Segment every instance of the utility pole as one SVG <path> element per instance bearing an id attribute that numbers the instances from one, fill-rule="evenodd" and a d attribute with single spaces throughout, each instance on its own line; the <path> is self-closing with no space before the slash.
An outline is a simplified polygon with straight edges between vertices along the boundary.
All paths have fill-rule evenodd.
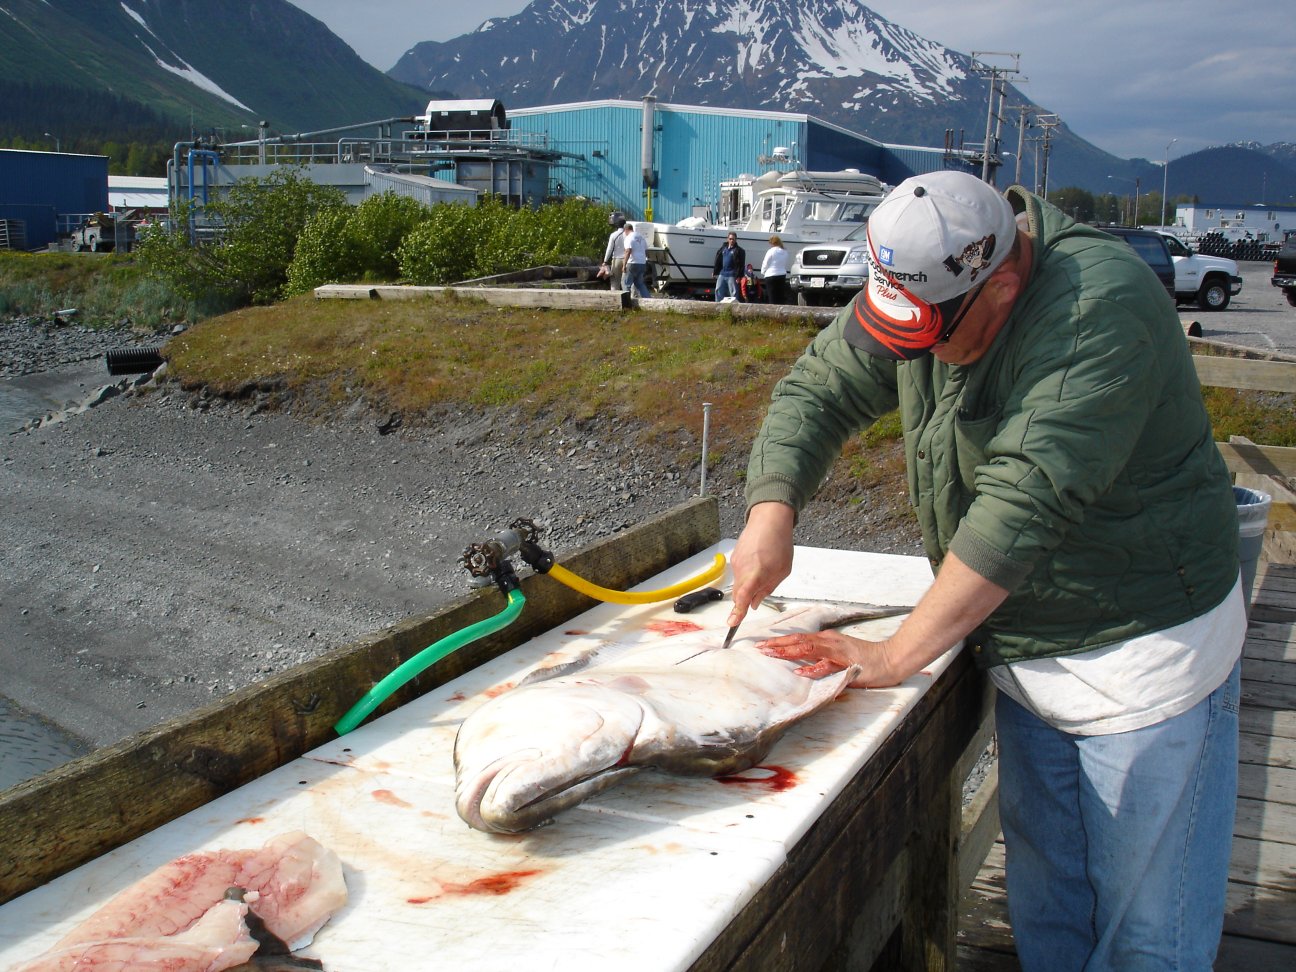
<path id="1" fill-rule="evenodd" d="M 1036 120 L 1038 126 L 1044 130 L 1041 137 L 1043 161 L 1042 166 L 1042 189 L 1041 194 L 1043 198 L 1047 199 L 1048 189 L 1048 179 L 1049 157 L 1053 132 L 1061 123 L 1060 118 L 1057 114 L 1044 114 L 1036 116 Z"/>
<path id="2" fill-rule="evenodd" d="M 992 138 L 992 127 L 998 113 L 996 106 L 996 97 L 1002 103 L 1006 87 L 1006 74 L 1020 74 L 1020 54 L 1007 52 L 973 51 L 971 55 L 971 69 L 973 73 L 989 76 L 990 82 L 985 134 L 985 140 L 983 146 L 981 180 L 994 184 L 990 162 L 992 153 L 997 156 L 998 133 Z M 1010 59 L 1011 66 L 993 65 L 981 60 L 984 57 L 1000 57 Z"/>
<path id="3" fill-rule="evenodd" d="M 1022 157 L 1024 149 L 1025 137 L 1025 132 L 1031 123 L 1027 121 L 1028 106 L 1024 105 L 1019 107 L 1019 134 L 1014 182 L 1021 185 Z"/>

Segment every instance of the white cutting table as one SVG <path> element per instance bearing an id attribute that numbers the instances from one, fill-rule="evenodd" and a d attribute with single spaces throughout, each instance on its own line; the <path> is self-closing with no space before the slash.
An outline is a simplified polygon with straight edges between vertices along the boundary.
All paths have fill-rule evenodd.
<path id="1" fill-rule="evenodd" d="M 175 857 L 200 849 L 254 847 L 279 833 L 301 829 L 335 851 L 343 862 L 350 899 L 300 955 L 320 959 L 329 972 L 415 972 L 419 970 L 671 970 L 688 968 L 778 869 L 823 810 L 865 764 L 954 657 L 954 651 L 900 686 L 885 690 L 849 690 L 835 703 L 792 729 L 741 782 L 678 778 L 648 772 L 561 815 L 555 823 L 521 836 L 493 836 L 471 830 L 455 815 L 451 753 L 457 726 L 481 702 L 503 690 L 548 653 L 584 642 L 644 637 L 655 621 L 692 621 L 706 628 L 723 626 L 730 605 L 727 599 L 686 615 L 674 614 L 671 603 L 634 607 L 603 604 L 381 718 L 0 907 L 0 969 L 39 954 L 118 891 Z M 932 581 L 925 558 L 798 548 L 794 572 L 775 596 L 911 606 Z M 698 573 L 734 544 L 726 540 L 640 585 L 650 591 Z M 865 637 L 884 637 L 900 623 L 893 617 L 846 629 Z"/>

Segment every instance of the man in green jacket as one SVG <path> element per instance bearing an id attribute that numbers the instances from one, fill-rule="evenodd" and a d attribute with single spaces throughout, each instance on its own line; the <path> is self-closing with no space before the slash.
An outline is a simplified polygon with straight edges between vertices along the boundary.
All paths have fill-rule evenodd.
<path id="1" fill-rule="evenodd" d="M 905 180 L 869 220 L 870 282 L 778 383 L 748 469 L 748 519 L 732 558 L 735 580 L 732 625 L 790 572 L 795 520 L 849 437 L 899 406 L 904 433 L 910 494 L 937 577 L 930 590 L 891 638 L 874 644 L 829 631 L 770 640 L 766 654 L 811 662 L 801 672 L 811 678 L 859 663 L 859 686 L 896 685 L 963 640 L 1000 690 L 996 710 L 1010 917 L 1024 969 L 1210 969 L 1220 936 L 1236 793 L 1238 666 L 1246 619 L 1238 571 L 1236 506 L 1226 468 L 1215 446 L 1182 328 L 1155 275 L 1123 242 L 1077 222 L 1018 186 L 1004 195 L 964 172 L 938 172 Z"/>

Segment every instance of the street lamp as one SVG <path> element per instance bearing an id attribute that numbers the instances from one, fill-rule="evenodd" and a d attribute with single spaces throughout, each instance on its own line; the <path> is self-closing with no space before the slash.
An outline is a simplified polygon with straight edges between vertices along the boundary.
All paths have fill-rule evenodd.
<path id="1" fill-rule="evenodd" d="M 45 132 L 44 136 L 54 139 L 56 143 L 56 152 L 61 153 L 61 141 L 58 136 L 56 136 L 49 132 Z"/>
<path id="2" fill-rule="evenodd" d="M 1170 148 L 1178 139 L 1173 137 L 1166 146 L 1165 159 L 1163 166 L 1163 186 L 1162 201 L 1160 225 L 1164 228 L 1166 224 L 1165 219 L 1166 199 L 1168 183 L 1168 169 Z"/>
<path id="3" fill-rule="evenodd" d="M 1141 177 L 1131 180 L 1127 178 L 1111 176 L 1110 175 L 1106 178 L 1121 181 L 1132 181 L 1135 187 L 1134 196 L 1132 217 L 1131 222 L 1134 226 L 1138 226 L 1138 200 L 1140 189 Z"/>

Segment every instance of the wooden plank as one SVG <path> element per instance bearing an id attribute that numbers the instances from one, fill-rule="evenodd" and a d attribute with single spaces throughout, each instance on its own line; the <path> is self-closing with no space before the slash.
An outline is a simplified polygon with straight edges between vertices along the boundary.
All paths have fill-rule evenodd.
<path id="1" fill-rule="evenodd" d="M 959 944 L 956 956 L 956 967 L 959 972 L 1020 972 L 1021 966 L 1014 953 L 1008 953 L 988 948 L 966 946 Z"/>
<path id="2" fill-rule="evenodd" d="M 1257 565 L 1255 581 L 1257 591 L 1267 590 L 1277 592 L 1296 593 L 1296 576 L 1287 565 L 1265 560 Z"/>
<path id="3" fill-rule="evenodd" d="M 1277 686 L 1296 686 L 1296 665 L 1280 660 L 1268 660 L 1248 655 L 1242 659 L 1242 672 L 1243 678 L 1252 682 L 1262 682 Z"/>
<path id="4" fill-rule="evenodd" d="M 1296 712 L 1284 711 L 1254 707 L 1244 705 L 1240 711 L 1240 727 L 1242 731 L 1269 735 L 1286 739 L 1296 738 Z"/>
<path id="5" fill-rule="evenodd" d="M 1222 938 L 1213 968 L 1214 972 L 1262 972 L 1296 968 L 1296 946 L 1257 940 L 1245 937 L 1227 935 Z"/>
<path id="6" fill-rule="evenodd" d="M 424 617 L 411 619 L 248 687 L 210 705 L 0 792 L 0 904 L 300 756 L 336 735 L 332 727 L 366 689 L 433 642 L 499 612 L 501 599 L 494 590 L 471 595 Z M 718 502 L 707 497 L 694 499 L 622 533 L 587 546 L 560 559 L 569 570 L 615 589 L 626 589 L 719 541 Z M 510 627 L 452 653 L 395 693 L 378 711 L 388 711 L 586 610 L 596 602 L 543 576 L 527 576 L 521 584 L 528 603 L 522 615 Z"/>
<path id="7" fill-rule="evenodd" d="M 1259 681 L 1253 681 L 1244 678 L 1242 682 L 1241 701 L 1243 706 L 1251 706 L 1290 711 L 1296 708 L 1296 687 Z"/>
<path id="8" fill-rule="evenodd" d="M 314 294 L 317 299 L 360 299 L 411 300 L 432 298 L 481 300 L 493 306 L 524 307 L 541 307 L 555 309 L 583 309 L 619 311 L 629 306 L 628 296 L 619 291 L 589 290 L 571 290 L 554 288 L 500 287 L 444 287 L 401 285 L 325 285 L 315 289 Z"/>
<path id="9" fill-rule="evenodd" d="M 1264 621 L 1281 623 L 1296 620 L 1296 592 L 1284 590 L 1275 585 L 1264 584 L 1253 589 L 1253 607 L 1259 606 L 1274 609 L 1271 613 L 1259 619 Z"/>
<path id="10" fill-rule="evenodd" d="M 1193 355 L 1193 362 L 1202 385 L 1252 390 L 1284 392 L 1296 392 L 1296 363 L 1283 361 L 1247 359 L 1207 355 Z"/>
<path id="11" fill-rule="evenodd" d="M 1296 767 L 1296 740 L 1251 732 L 1243 731 L 1239 733 L 1239 761 L 1243 763 L 1291 769 Z"/>
<path id="12" fill-rule="evenodd" d="M 1264 766 L 1247 763 L 1239 763 L 1238 772 L 1238 789 L 1239 795 L 1275 804 L 1287 805 L 1279 812 L 1292 813 L 1291 807 L 1296 805 L 1296 770 L 1279 767 Z"/>
<path id="13" fill-rule="evenodd" d="M 1246 837 L 1251 839 L 1272 841 L 1277 843 L 1296 844 L 1296 816 L 1284 804 L 1272 804 L 1240 794 L 1236 808 L 1234 831 L 1236 837 Z"/>
<path id="14" fill-rule="evenodd" d="M 1288 622 L 1264 621 L 1251 621 L 1248 625 L 1246 642 L 1244 649 L 1244 658 L 1283 663 L 1296 667 L 1296 626 Z"/>
<path id="15" fill-rule="evenodd" d="M 1296 891 L 1296 845 L 1275 841 L 1260 840 L 1243 836 L 1234 836 L 1229 869 L 1229 881 L 1263 887 L 1278 891 Z"/>
<path id="16" fill-rule="evenodd" d="M 1273 887 L 1250 882 L 1231 880 L 1228 886 L 1224 927 L 1226 933 L 1266 938 L 1281 942 L 1296 942 L 1296 893 L 1289 878 L 1286 887 Z M 958 940 L 960 944 L 982 948 L 1004 950 L 1012 948 L 1011 929 L 1008 916 L 1003 867 L 1002 843 L 998 843 L 973 885 L 960 900 L 960 926 Z M 1235 854 L 1240 852 L 1235 839 Z"/>
<path id="17" fill-rule="evenodd" d="M 987 770 L 986 776 L 963 812 L 963 822 L 957 846 L 959 881 L 960 888 L 965 889 L 971 885 L 995 842 L 1001 826 L 998 809 L 998 772 L 996 763 Z"/>
<path id="18" fill-rule="evenodd" d="M 1226 934 L 1247 936 L 1285 943 L 1296 943 L 1296 891 L 1270 888 L 1243 883 L 1230 882 L 1227 889 L 1224 928 Z M 1261 966 L 1262 971 L 1280 966 Z"/>
<path id="19" fill-rule="evenodd" d="M 1236 473 L 1255 473 L 1288 477 L 1296 475 L 1296 447 L 1286 447 L 1255 445 L 1242 445 L 1230 443 L 1216 442 L 1229 470 Z"/>
<path id="20" fill-rule="evenodd" d="M 770 318 L 792 321 L 802 320 L 824 326 L 832 321 L 839 312 L 841 308 L 823 308 L 751 303 L 702 301 L 672 298 L 643 298 L 631 297 L 632 304 L 641 308 L 695 316 L 707 316 L 730 317 L 737 319 L 754 318 Z"/>

